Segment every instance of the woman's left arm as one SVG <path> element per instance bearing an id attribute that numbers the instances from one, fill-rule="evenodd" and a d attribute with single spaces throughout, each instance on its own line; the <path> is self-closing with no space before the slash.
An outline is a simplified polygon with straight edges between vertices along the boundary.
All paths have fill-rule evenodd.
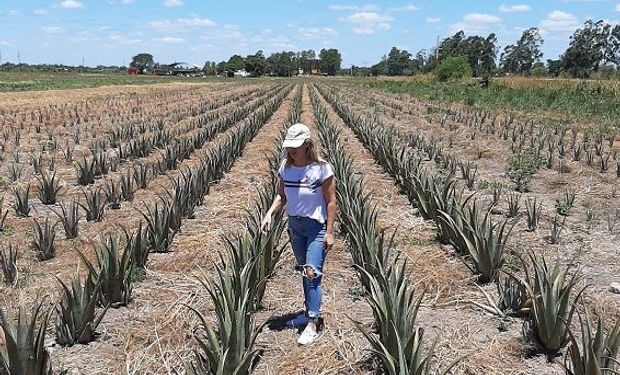
<path id="1" fill-rule="evenodd" d="M 327 206 L 327 218 L 326 231 L 324 245 L 326 251 L 331 249 L 333 245 L 334 241 L 334 237 L 333 230 L 335 219 L 337 213 L 336 190 L 335 181 L 333 176 L 331 176 L 324 181 L 323 180 L 322 186 Z"/>

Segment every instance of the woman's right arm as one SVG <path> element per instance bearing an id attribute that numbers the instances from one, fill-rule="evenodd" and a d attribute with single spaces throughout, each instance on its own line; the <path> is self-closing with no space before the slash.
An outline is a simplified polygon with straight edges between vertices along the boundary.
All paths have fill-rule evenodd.
<path id="1" fill-rule="evenodd" d="M 269 230 L 271 225 L 271 218 L 274 212 L 282 208 L 286 203 L 286 196 L 284 192 L 284 185 L 281 177 L 278 184 L 277 193 L 275 197 L 271 206 L 265 215 L 261 223 L 261 230 Z"/>

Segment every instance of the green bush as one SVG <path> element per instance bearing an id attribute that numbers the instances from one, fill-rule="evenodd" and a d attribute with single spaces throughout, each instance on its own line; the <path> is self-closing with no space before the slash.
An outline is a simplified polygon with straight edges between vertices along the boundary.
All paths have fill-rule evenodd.
<path id="1" fill-rule="evenodd" d="M 546 68 L 543 66 L 539 66 L 532 69 L 531 74 L 534 77 L 544 77 L 548 76 L 548 73 L 547 68 Z"/>
<path id="2" fill-rule="evenodd" d="M 436 79 L 443 82 L 448 81 L 461 79 L 462 78 L 471 77 L 472 73 L 471 69 L 467 60 L 465 56 L 459 56 L 457 57 L 449 57 L 443 60 L 437 68 L 433 72 Z"/>
<path id="3" fill-rule="evenodd" d="M 527 185 L 532 180 L 533 176 L 538 170 L 540 166 L 540 159 L 532 149 L 523 149 L 512 157 L 507 169 L 507 174 L 511 180 L 515 184 L 518 191 L 523 192 L 527 190 Z"/>

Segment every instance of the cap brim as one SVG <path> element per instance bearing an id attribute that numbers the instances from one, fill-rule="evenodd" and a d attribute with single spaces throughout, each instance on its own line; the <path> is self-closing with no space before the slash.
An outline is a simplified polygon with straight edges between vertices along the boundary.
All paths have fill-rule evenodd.
<path id="1" fill-rule="evenodd" d="M 305 139 L 295 139 L 291 140 L 284 140 L 282 146 L 284 148 L 296 148 L 300 147 L 304 143 Z"/>

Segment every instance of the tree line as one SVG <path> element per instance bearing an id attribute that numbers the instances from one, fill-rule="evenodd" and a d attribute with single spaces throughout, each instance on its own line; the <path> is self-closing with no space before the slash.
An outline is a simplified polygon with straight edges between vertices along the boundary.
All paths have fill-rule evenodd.
<path id="1" fill-rule="evenodd" d="M 414 56 L 406 50 L 401 50 L 394 47 L 376 64 L 366 70 L 359 70 L 360 75 L 410 75 L 434 71 L 446 60 L 454 65 L 465 64 L 470 75 L 481 77 L 502 74 L 553 76 L 563 75 L 580 78 L 587 78 L 597 71 L 601 77 L 616 75 L 620 65 L 620 24 L 613 25 L 602 20 L 596 22 L 589 20 L 572 34 L 568 47 L 558 59 L 547 59 L 546 64 L 542 61 L 543 55 L 541 48 L 544 42 L 539 29 L 535 27 L 525 30 L 515 43 L 505 46 L 497 60 L 498 49 L 496 35 L 492 33 L 485 37 L 476 35 L 466 37 L 464 31 L 459 31 L 453 35 L 442 40 L 437 47 L 429 52 L 420 49 Z"/>
<path id="2" fill-rule="evenodd" d="M 232 56 L 226 61 L 217 62 L 208 60 L 204 65 L 203 70 L 206 75 L 225 75 L 244 70 L 253 77 L 259 77 L 265 75 L 285 77 L 301 74 L 310 74 L 335 75 L 340 72 L 342 60 L 340 52 L 336 49 L 321 49 L 318 56 L 314 50 L 310 49 L 298 52 L 286 51 L 273 53 L 267 58 L 261 49 L 254 54 L 243 57 L 237 54 Z M 141 53 L 132 58 L 132 65 L 144 69 L 157 68 L 159 64 L 155 63 L 151 54 Z"/>

